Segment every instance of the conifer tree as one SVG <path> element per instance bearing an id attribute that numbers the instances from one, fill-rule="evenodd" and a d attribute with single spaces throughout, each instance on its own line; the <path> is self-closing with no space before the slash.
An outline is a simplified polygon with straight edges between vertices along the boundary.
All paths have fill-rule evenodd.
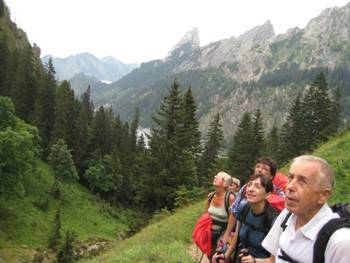
<path id="1" fill-rule="evenodd" d="M 263 154 L 265 151 L 265 138 L 264 131 L 263 122 L 260 109 L 257 109 L 253 117 L 252 124 L 253 141 L 252 150 L 252 158 L 254 162 L 258 160 Z"/>
<path id="2" fill-rule="evenodd" d="M 201 156 L 199 164 L 199 184 L 203 186 L 207 186 L 212 179 L 212 173 L 217 163 L 217 159 L 220 151 L 223 145 L 222 146 L 223 141 L 223 137 L 222 126 L 220 122 L 220 115 L 216 114 L 213 120 L 210 124 L 208 133 L 206 137 L 206 141 L 204 146 L 204 150 Z"/>
<path id="3" fill-rule="evenodd" d="M 0 39 L 0 62 L 1 60 L 0 67 L 0 96 L 9 96 L 8 81 L 9 72 L 10 64 L 10 54 L 5 36 L 1 34 Z"/>
<path id="4" fill-rule="evenodd" d="M 41 139 L 42 139 L 43 157 L 46 158 L 48 154 L 54 125 L 55 121 L 54 109 L 55 93 L 56 86 L 55 71 L 51 57 L 46 66 L 46 74 L 43 74 L 41 81 L 38 97 L 35 106 L 35 116 L 34 121 L 35 125 L 39 128 Z"/>
<path id="5" fill-rule="evenodd" d="M 169 91 L 169 95 L 165 97 L 161 104 L 160 108 L 157 113 L 153 118 L 155 125 L 152 129 L 149 143 L 152 161 L 150 164 L 153 175 L 150 181 L 154 180 L 153 184 L 157 184 L 160 192 L 152 193 L 158 209 L 159 208 L 166 206 L 173 209 L 175 197 L 175 192 L 180 185 L 184 183 L 183 175 L 192 176 L 196 176 L 190 172 L 183 173 L 185 168 L 182 157 L 184 150 L 181 146 L 180 142 L 183 131 L 182 113 L 182 107 L 179 83 L 174 81 Z"/>
<path id="6" fill-rule="evenodd" d="M 75 163 L 80 174 L 81 174 L 85 171 L 86 167 L 86 161 L 89 157 L 89 150 L 90 138 L 87 113 L 84 109 L 81 104 L 79 104 L 80 106 L 78 110 L 78 116 L 76 122 L 76 139 L 73 146 L 73 155 Z"/>
<path id="7" fill-rule="evenodd" d="M 131 152 L 135 152 L 136 151 L 137 141 L 137 133 L 139 125 L 139 117 L 140 113 L 138 107 L 135 112 L 134 117 L 131 124 L 130 131 L 130 150 Z"/>
<path id="8" fill-rule="evenodd" d="M 0 0 L 0 18 L 4 16 L 5 10 L 5 5 L 4 0 Z"/>
<path id="9" fill-rule="evenodd" d="M 253 153 L 254 140 L 254 136 L 251 118 L 249 113 L 245 112 L 243 115 L 235 133 L 233 137 L 232 145 L 229 150 L 228 157 L 228 166 L 230 170 L 231 175 L 245 180 L 251 175 L 255 162 L 255 156 Z"/>
<path id="10" fill-rule="evenodd" d="M 287 118 L 281 129 L 280 140 L 280 144 L 279 157 L 278 162 L 282 164 L 291 158 L 295 157 L 305 152 L 309 147 L 305 138 L 308 138 L 308 128 L 304 127 L 305 123 L 305 110 L 302 106 L 301 96 L 299 94 L 291 106 L 287 114 Z"/>
<path id="11" fill-rule="evenodd" d="M 83 110 L 84 111 L 86 112 L 88 123 L 89 126 L 91 126 L 93 120 L 94 112 L 94 107 L 93 102 L 91 98 L 91 89 L 90 85 L 89 85 L 86 91 L 82 94 L 81 99 Z"/>
<path id="12" fill-rule="evenodd" d="M 57 250 L 60 244 L 61 238 L 61 222 L 60 209 L 59 207 L 56 211 L 54 220 L 53 225 L 53 227 L 51 235 L 49 236 L 48 245 L 49 248 L 54 251 L 58 251 Z"/>
<path id="13" fill-rule="evenodd" d="M 276 125 L 273 125 L 273 126 L 267 136 L 266 141 L 266 156 L 269 156 L 276 164 L 280 160 L 279 153 L 280 142 L 279 131 Z"/>
<path id="14" fill-rule="evenodd" d="M 75 140 L 75 137 L 73 137 L 75 133 L 76 109 L 77 108 L 74 95 L 74 91 L 71 88 L 69 82 L 63 81 L 56 90 L 54 111 L 55 115 L 54 126 L 52 137 L 52 142 L 55 143 L 58 139 L 62 139 L 67 142 L 69 148 L 73 148 Z"/>
<path id="15" fill-rule="evenodd" d="M 310 150 L 314 148 L 318 143 L 323 142 L 331 135 L 331 131 L 332 115 L 331 116 L 332 104 L 329 95 L 329 91 L 327 82 L 325 77 L 323 73 L 320 73 L 315 79 L 306 94 L 304 98 L 302 106 L 304 110 L 304 121 L 303 126 L 306 130 L 306 138 L 304 138 L 308 147 L 306 150 Z"/>
<path id="16" fill-rule="evenodd" d="M 199 129 L 199 124 L 196 116 L 197 108 L 195 101 L 193 97 L 192 90 L 190 86 L 185 94 L 184 94 L 182 103 L 183 119 L 183 127 L 180 142 L 184 149 L 188 150 L 190 152 L 195 155 L 201 153 L 201 146 L 200 142 L 201 136 Z"/>

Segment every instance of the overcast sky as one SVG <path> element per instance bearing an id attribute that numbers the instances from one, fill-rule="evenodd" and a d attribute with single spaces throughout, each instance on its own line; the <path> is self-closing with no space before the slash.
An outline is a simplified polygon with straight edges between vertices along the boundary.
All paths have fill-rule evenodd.
<path id="1" fill-rule="evenodd" d="M 183 35 L 194 27 L 198 28 L 202 46 L 214 41 L 240 35 L 246 31 L 269 20 L 273 25 L 276 33 L 283 33 L 289 29 L 296 26 L 304 28 L 310 19 L 319 15 L 325 8 L 345 5 L 349 0 L 97 0 L 4 0 L 10 8 L 12 17 L 18 25 L 27 32 L 30 41 L 38 44 L 41 48 L 43 56 L 49 54 L 59 57 L 65 57 L 88 51 L 100 58 L 104 56 L 111 55 L 126 63 L 147 61 L 166 57 L 169 50 L 180 40 Z"/>

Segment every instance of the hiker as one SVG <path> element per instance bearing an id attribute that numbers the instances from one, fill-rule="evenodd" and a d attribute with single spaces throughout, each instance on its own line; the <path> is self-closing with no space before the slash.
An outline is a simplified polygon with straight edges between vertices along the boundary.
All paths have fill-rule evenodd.
<path id="1" fill-rule="evenodd" d="M 277 218 L 274 225 L 264 240 L 262 244 L 265 249 L 271 253 L 271 262 L 316 262 L 318 263 L 323 261 L 314 258 L 314 250 L 321 253 L 326 263 L 344 263 L 350 261 L 350 228 L 342 228 L 334 232 L 331 236 L 325 249 L 314 247 L 317 237 L 322 232 L 321 228 L 330 220 L 340 216 L 331 210 L 327 203 L 335 183 L 335 176 L 329 164 L 324 160 L 319 157 L 304 155 L 295 158 L 291 164 L 288 176 L 288 183 L 286 187 L 286 207 Z"/>
<path id="2" fill-rule="evenodd" d="M 279 172 L 276 177 L 277 166 L 269 159 L 267 158 L 263 158 L 258 160 L 255 166 L 254 170 L 254 174 L 261 174 L 269 177 L 273 184 L 273 194 L 269 195 L 268 199 L 270 203 L 279 213 L 284 207 L 284 194 L 285 186 L 287 182 L 286 176 Z M 245 184 L 240 190 L 237 196 L 236 195 L 236 200 L 234 204 L 230 210 L 230 213 L 226 230 L 223 238 L 224 242 L 229 243 L 231 233 L 233 230 L 235 225 L 236 219 L 237 214 L 240 208 L 244 206 L 247 202 L 245 196 L 246 188 Z M 276 184 L 273 182 L 278 182 Z"/>
<path id="3" fill-rule="evenodd" d="M 232 177 L 231 184 L 229 187 L 229 192 L 230 190 L 233 194 L 234 193 L 235 196 L 237 196 L 240 189 L 240 180 L 238 178 Z"/>
<path id="4" fill-rule="evenodd" d="M 234 194 L 228 191 L 228 188 L 231 183 L 231 176 L 224 172 L 220 172 L 214 176 L 213 185 L 216 191 L 209 193 L 205 208 L 205 212 L 209 213 L 212 219 L 212 232 L 211 230 L 212 252 L 210 258 L 216 249 L 219 238 L 222 236 L 226 229 L 229 211 L 229 207 L 234 203 L 235 198 Z"/>
<path id="5" fill-rule="evenodd" d="M 268 176 L 261 174 L 255 174 L 250 177 L 248 182 L 246 185 L 246 197 L 247 203 L 239 211 L 237 215 L 237 222 L 235 232 L 229 247 L 226 252 L 219 252 L 213 255 L 212 263 L 223 262 L 258 262 L 259 259 L 262 260 L 270 257 L 270 253 L 263 248 L 261 244 L 273 224 L 274 221 L 277 216 L 277 212 L 272 207 L 266 199 L 266 198 L 273 190 L 273 184 Z M 231 256 L 235 250 L 235 256 L 233 260 L 231 260 Z"/>

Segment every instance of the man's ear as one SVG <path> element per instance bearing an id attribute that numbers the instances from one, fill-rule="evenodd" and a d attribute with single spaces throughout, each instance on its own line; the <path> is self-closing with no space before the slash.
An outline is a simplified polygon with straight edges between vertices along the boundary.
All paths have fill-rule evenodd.
<path id="1" fill-rule="evenodd" d="M 325 204 L 327 202 L 330 197 L 332 192 L 330 188 L 326 188 L 320 191 L 319 205 L 320 204 Z"/>

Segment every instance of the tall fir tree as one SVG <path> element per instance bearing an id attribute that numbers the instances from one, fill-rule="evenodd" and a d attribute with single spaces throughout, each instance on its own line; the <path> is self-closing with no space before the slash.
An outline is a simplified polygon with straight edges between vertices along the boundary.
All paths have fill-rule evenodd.
<path id="1" fill-rule="evenodd" d="M 231 175 L 239 178 L 245 181 L 251 175 L 253 167 L 255 163 L 255 156 L 253 153 L 254 140 L 254 136 L 251 118 L 249 113 L 245 112 L 243 115 L 235 133 L 233 137 L 232 144 L 229 150 L 228 157 L 228 166 L 230 170 Z"/>
<path id="2" fill-rule="evenodd" d="M 58 139 L 62 139 L 67 142 L 68 148 L 73 148 L 76 140 L 74 136 L 76 131 L 75 125 L 76 123 L 76 119 L 77 105 L 75 100 L 74 91 L 72 90 L 68 81 L 63 81 L 56 90 L 54 111 L 55 115 L 54 126 L 52 137 L 52 143 L 55 143 Z"/>
<path id="3" fill-rule="evenodd" d="M 199 172 L 199 184 L 203 186 L 208 186 L 212 179 L 212 174 L 217 164 L 217 160 L 220 152 L 223 146 L 223 135 L 222 126 L 220 122 L 220 115 L 216 114 L 213 120 L 210 124 L 208 133 L 206 137 L 206 141 L 204 146 L 204 150 L 200 158 L 198 170 Z"/>
<path id="4" fill-rule="evenodd" d="M 8 50 L 8 46 L 7 41 L 5 35 L 0 35 L 0 62 L 1 60 L 0 67 L 0 96 L 9 96 L 8 80 L 10 64 L 10 51 Z"/>
<path id="5" fill-rule="evenodd" d="M 326 141 L 331 134 L 331 130 L 332 116 L 331 112 L 332 108 L 332 103 L 330 99 L 330 96 L 327 82 L 324 73 L 319 73 L 321 74 L 317 75 L 313 83 L 312 83 L 303 100 L 302 107 L 304 111 L 304 121 L 303 128 L 306 129 L 306 137 L 304 138 L 308 147 L 306 150 L 311 150 L 319 143 Z"/>
<path id="6" fill-rule="evenodd" d="M 305 152 L 309 147 L 305 138 L 308 138 L 308 128 L 304 127 L 305 123 L 305 110 L 302 106 L 301 95 L 299 94 L 293 103 L 288 111 L 286 120 L 281 129 L 280 138 L 280 147 L 278 156 L 278 161 L 281 165 L 290 159 L 297 156 Z"/>
<path id="7" fill-rule="evenodd" d="M 155 125 L 152 129 L 149 143 L 152 161 L 151 162 L 153 177 L 153 185 L 156 184 L 161 191 L 153 192 L 153 199 L 155 200 L 157 208 L 165 206 L 171 209 L 174 207 L 175 195 L 176 190 L 183 184 L 192 180 L 183 177 L 195 177 L 196 175 L 193 171 L 192 167 L 188 167 L 188 163 L 184 163 L 183 157 L 184 149 L 180 143 L 183 133 L 183 118 L 182 103 L 179 83 L 175 80 L 170 88 L 169 95 L 165 97 L 161 104 L 160 108 L 157 112 L 157 115 L 153 117 Z"/>
<path id="8" fill-rule="evenodd" d="M 46 73 L 42 75 L 39 91 L 38 97 L 35 104 L 35 112 L 34 121 L 35 125 L 39 128 L 41 139 L 42 139 L 43 157 L 46 158 L 49 152 L 53 129 L 55 121 L 54 108 L 56 83 L 55 72 L 51 57 L 46 65 Z"/>
<path id="9" fill-rule="evenodd" d="M 252 157 L 254 160 L 254 162 L 258 160 L 259 158 L 263 156 L 266 151 L 265 138 L 265 136 L 263 124 L 263 120 L 260 109 L 257 109 L 253 116 L 252 123 L 253 142 L 252 149 Z"/>
<path id="10" fill-rule="evenodd" d="M 135 113 L 133 119 L 131 123 L 130 130 L 130 150 L 131 152 L 135 152 L 136 151 L 137 141 L 137 134 L 139 126 L 139 117 L 140 113 L 138 107 L 135 111 Z"/>
<path id="11" fill-rule="evenodd" d="M 279 155 L 280 139 L 279 134 L 279 130 L 276 125 L 273 125 L 270 131 L 267 135 L 266 140 L 266 156 L 270 157 L 277 165 L 279 161 L 280 160 Z"/>
<path id="12" fill-rule="evenodd" d="M 93 102 L 91 98 L 91 86 L 89 85 L 86 91 L 82 94 L 81 99 L 82 106 L 84 111 L 86 112 L 88 123 L 89 126 L 91 126 L 93 120 L 94 114 L 94 107 Z"/>
<path id="13" fill-rule="evenodd" d="M 182 134 L 180 139 L 180 143 L 183 147 L 185 149 L 195 155 L 199 154 L 201 151 L 201 141 L 200 143 L 201 135 L 199 129 L 199 124 L 196 116 L 197 112 L 197 107 L 193 96 L 191 87 L 190 86 L 184 95 L 182 103 L 183 125 Z"/>

